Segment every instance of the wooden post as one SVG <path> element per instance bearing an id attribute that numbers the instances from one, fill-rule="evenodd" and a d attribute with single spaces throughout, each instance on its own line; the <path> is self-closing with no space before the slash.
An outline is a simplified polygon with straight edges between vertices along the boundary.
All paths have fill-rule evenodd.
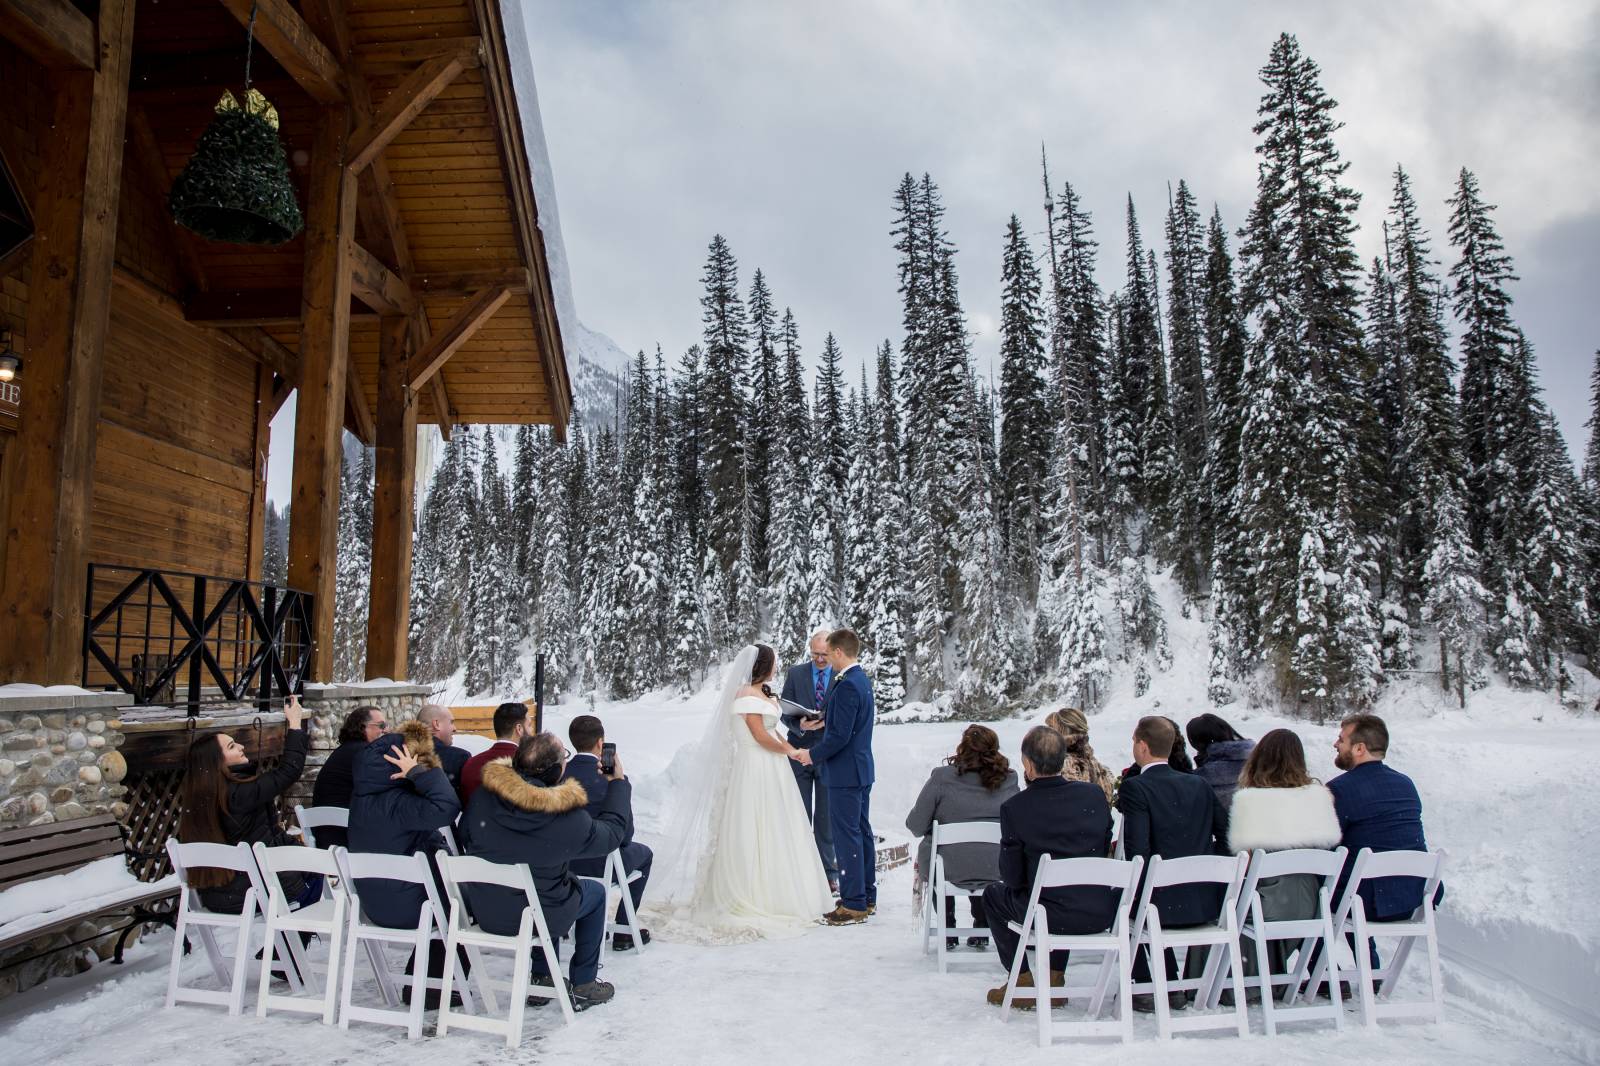
<path id="1" fill-rule="evenodd" d="M 36 229 L 26 323 L 26 404 L 10 463 L 13 481 L 5 501 L 6 568 L 0 579 L 0 682 L 75 683 L 80 675 L 82 614 L 93 484 L 93 471 L 116 238 L 134 16 L 134 0 L 102 0 L 99 10 L 99 67 L 93 71 L 57 71 L 50 81 L 55 110 L 50 129 L 40 131 L 42 179 L 35 198 Z"/>
<path id="2" fill-rule="evenodd" d="M 274 403 L 274 371 L 264 363 L 257 366 L 257 393 L 253 442 L 253 474 L 247 540 L 246 576 L 251 581 L 262 581 L 265 547 L 265 516 L 267 504 L 266 495 L 271 421 L 277 409 Z"/>
<path id="3" fill-rule="evenodd" d="M 332 677 L 337 525 L 342 457 L 342 440 L 350 317 L 351 274 L 349 266 L 354 240 L 356 183 L 343 166 L 349 119 L 346 107 L 324 109 L 318 120 L 311 154 L 306 213 L 300 352 L 301 370 L 296 416 L 288 584 L 314 594 L 312 680 L 325 681 Z"/>
<path id="4" fill-rule="evenodd" d="M 381 320 L 371 571 L 369 600 L 366 678 L 386 677 L 400 681 L 407 677 L 408 640 L 417 428 L 417 399 L 407 384 L 409 319 L 397 316 Z"/>

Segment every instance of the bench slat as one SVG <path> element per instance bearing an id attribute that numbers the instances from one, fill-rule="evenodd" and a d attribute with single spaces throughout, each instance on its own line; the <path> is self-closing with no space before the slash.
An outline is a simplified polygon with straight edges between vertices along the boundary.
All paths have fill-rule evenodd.
<path id="1" fill-rule="evenodd" d="M 104 845 L 103 854 L 113 854 L 123 851 L 120 829 L 114 824 L 108 827 L 99 827 L 89 830 L 29 841 L 0 845 L 0 878 L 4 878 L 6 868 L 13 863 L 32 856 L 77 849 L 98 844 Z"/>
<path id="2" fill-rule="evenodd" d="M 98 843 L 87 847 L 32 857 L 0 867 L 0 889 L 8 888 L 17 884 L 58 873 L 64 873 L 108 854 L 102 844 Z M 120 849 L 109 853 L 120 854 Z"/>
<path id="3" fill-rule="evenodd" d="M 111 814 L 98 814 L 64 821 L 0 831 L 0 847 L 13 842 L 82 831 L 101 827 L 118 825 L 117 821 Z"/>
<path id="4" fill-rule="evenodd" d="M 135 908 L 141 905 L 176 896 L 180 888 L 170 886 L 165 888 L 154 888 L 150 891 L 94 907 L 73 911 L 46 925 L 31 928 L 8 938 L 0 938 L 0 952 L 43 936 L 69 928 L 90 917 L 119 910 Z"/>

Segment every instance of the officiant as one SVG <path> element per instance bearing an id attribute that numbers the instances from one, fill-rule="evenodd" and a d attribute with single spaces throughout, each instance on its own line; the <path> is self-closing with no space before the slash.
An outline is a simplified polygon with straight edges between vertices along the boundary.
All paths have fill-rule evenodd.
<path id="1" fill-rule="evenodd" d="M 809 659 L 790 668 L 785 677 L 780 697 L 785 701 L 820 710 L 833 679 L 833 672 L 829 664 L 827 638 L 830 630 L 821 628 L 811 634 L 808 644 Z M 807 814 L 811 818 L 816 845 L 831 888 L 837 895 L 839 878 L 834 849 L 826 788 L 821 781 L 816 767 L 789 760 L 796 778 Z M 787 730 L 787 741 L 797 748 L 810 749 L 822 738 L 822 718 L 808 719 L 798 714 L 783 714 L 781 720 Z"/>

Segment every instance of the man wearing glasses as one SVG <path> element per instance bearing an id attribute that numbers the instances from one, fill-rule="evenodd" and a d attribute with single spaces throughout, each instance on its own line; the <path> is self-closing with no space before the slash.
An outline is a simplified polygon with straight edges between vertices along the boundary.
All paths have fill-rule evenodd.
<path id="1" fill-rule="evenodd" d="M 365 706 L 351 712 L 343 723 L 338 737 L 339 746 L 329 754 L 317 775 L 313 788 L 312 803 L 314 807 L 349 807 L 353 791 L 353 768 L 357 754 L 373 741 L 384 735 L 388 728 L 383 710 L 376 706 Z M 325 826 L 316 831 L 316 844 L 323 848 L 347 845 L 347 830 L 337 826 Z"/>
<path id="2" fill-rule="evenodd" d="M 788 669 L 781 694 L 783 700 L 820 710 L 833 679 L 833 672 L 829 663 L 827 639 L 830 630 L 822 628 L 812 633 L 808 643 L 809 659 Z M 807 814 L 812 820 L 814 838 L 832 890 L 837 894 L 839 877 L 832 837 L 827 790 L 820 780 L 816 767 L 790 759 L 790 764 L 799 786 Z M 821 740 L 823 723 L 820 714 L 815 720 L 785 713 L 781 719 L 787 730 L 787 740 L 796 748 L 809 749 Z"/>

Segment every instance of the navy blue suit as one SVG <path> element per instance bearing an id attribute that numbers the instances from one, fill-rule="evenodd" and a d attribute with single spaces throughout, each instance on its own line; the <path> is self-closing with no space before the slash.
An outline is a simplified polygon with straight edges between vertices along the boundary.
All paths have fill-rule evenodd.
<path id="1" fill-rule="evenodd" d="M 589 753 L 578 753 L 569 760 L 562 780 L 575 780 L 583 786 L 588 798 L 586 810 L 596 820 L 605 808 L 610 781 L 601 774 L 597 757 Z M 619 847 L 625 870 L 629 874 L 637 871 L 642 875 L 628 885 L 635 909 L 639 907 L 651 870 L 654 855 L 649 847 L 633 840 L 633 827 L 630 821 L 623 841 Z M 575 859 L 570 864 L 571 871 L 580 876 L 603 877 L 606 857 Z M 614 920 L 621 924 L 625 919 L 625 913 L 620 903 Z"/>
<path id="2" fill-rule="evenodd" d="M 827 790 L 836 859 L 839 867 L 840 905 L 851 910 L 863 911 L 876 903 L 875 836 L 870 824 L 870 790 L 875 777 L 871 743 L 875 711 L 871 683 L 858 665 L 852 665 L 835 677 L 823 706 L 825 725 L 821 738 L 809 752 Z"/>
<path id="3" fill-rule="evenodd" d="M 818 768 L 791 760 L 790 764 L 799 787 L 808 818 L 812 819 L 814 838 L 829 881 L 837 884 L 839 875 L 832 835 L 831 816 L 827 790 L 821 780 Z M 794 666 L 787 671 L 781 693 L 781 698 L 807 707 L 820 707 L 827 700 L 817 701 L 812 664 L 808 661 Z M 799 715 L 781 715 L 789 743 L 797 748 L 810 749 L 822 740 L 823 730 L 801 730 Z"/>
<path id="4" fill-rule="evenodd" d="M 1356 856 L 1363 847 L 1378 852 L 1401 850 L 1427 851 L 1423 828 L 1420 796 L 1410 778 L 1377 760 L 1359 765 L 1328 781 L 1342 833 L 1342 843 L 1348 850 L 1345 873 L 1338 888 L 1340 896 Z M 1421 903 L 1424 883 L 1420 878 L 1381 878 L 1364 883 L 1359 890 L 1368 919 L 1377 921 L 1407 919 Z"/>

